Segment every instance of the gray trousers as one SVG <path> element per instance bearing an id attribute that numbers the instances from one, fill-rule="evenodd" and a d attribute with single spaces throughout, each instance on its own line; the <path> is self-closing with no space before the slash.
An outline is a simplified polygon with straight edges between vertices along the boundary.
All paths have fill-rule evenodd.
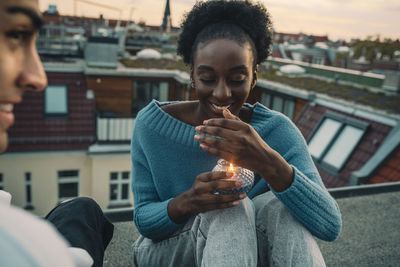
<path id="1" fill-rule="evenodd" d="M 282 203 L 270 191 L 258 196 L 251 200 L 247 198 L 239 202 L 239 206 L 231 208 L 206 212 L 193 217 L 183 227 L 166 240 L 156 241 L 140 236 L 133 246 L 133 256 L 134 266 L 142 267 L 159 267 L 168 266 L 172 267 L 189 266 L 243 267 L 248 266 L 326 266 L 318 246 L 310 232 L 294 219 Z"/>

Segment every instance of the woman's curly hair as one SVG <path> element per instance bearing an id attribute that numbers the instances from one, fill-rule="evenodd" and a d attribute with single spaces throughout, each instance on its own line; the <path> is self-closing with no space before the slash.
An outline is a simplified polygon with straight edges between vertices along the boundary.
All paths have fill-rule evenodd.
<path id="1" fill-rule="evenodd" d="M 199 43 L 206 43 L 213 40 L 225 38 L 236 41 L 240 44 L 249 41 L 254 53 L 254 63 L 258 64 L 265 60 L 268 56 L 270 51 L 271 37 L 272 33 L 271 31 L 272 25 L 270 17 L 264 5 L 260 3 L 253 3 L 248 0 L 211 0 L 197 2 L 189 13 L 186 14 L 181 25 L 182 30 L 178 42 L 177 53 L 182 56 L 185 63 L 192 65 L 195 52 Z"/>

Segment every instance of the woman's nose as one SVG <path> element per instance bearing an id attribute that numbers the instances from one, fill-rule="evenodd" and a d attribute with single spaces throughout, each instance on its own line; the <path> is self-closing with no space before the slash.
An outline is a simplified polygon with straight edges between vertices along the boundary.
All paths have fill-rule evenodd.
<path id="1" fill-rule="evenodd" d="M 28 90 L 41 91 L 45 89 L 47 85 L 47 78 L 42 64 L 39 56 L 36 50 L 36 46 L 32 45 L 31 47 L 26 50 L 22 64 L 21 72 L 18 78 L 17 82 L 19 87 L 24 90 Z"/>
<path id="2" fill-rule="evenodd" d="M 213 91 L 213 96 L 218 99 L 223 100 L 226 98 L 228 98 L 232 96 L 231 91 L 229 87 L 226 83 L 225 81 L 219 81 L 217 84 L 216 88 Z"/>

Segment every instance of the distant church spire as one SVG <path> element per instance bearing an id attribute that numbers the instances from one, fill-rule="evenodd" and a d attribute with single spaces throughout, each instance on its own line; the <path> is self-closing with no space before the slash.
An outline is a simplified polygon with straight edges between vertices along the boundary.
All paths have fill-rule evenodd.
<path id="1" fill-rule="evenodd" d="M 169 32 L 171 28 L 172 24 L 171 19 L 170 6 L 170 2 L 171 1 L 167 0 L 165 9 L 164 14 L 163 21 L 161 27 L 162 30 L 167 31 Z"/>

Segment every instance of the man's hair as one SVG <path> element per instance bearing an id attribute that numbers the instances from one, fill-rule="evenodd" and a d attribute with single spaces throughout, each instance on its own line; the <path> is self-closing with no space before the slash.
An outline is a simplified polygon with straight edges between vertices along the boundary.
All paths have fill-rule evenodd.
<path id="1" fill-rule="evenodd" d="M 177 51 L 178 55 L 183 56 L 184 63 L 192 65 L 195 52 L 200 43 L 204 44 L 217 39 L 228 39 L 243 44 L 248 41 L 252 49 L 254 57 L 254 65 L 258 64 L 265 60 L 268 56 L 270 51 L 271 37 L 271 29 L 272 25 L 270 17 L 264 5 L 260 3 L 253 3 L 247 0 L 212 0 L 210 1 L 201 1 L 196 3 L 191 11 L 186 14 L 181 25 L 182 31 L 179 37 Z"/>

